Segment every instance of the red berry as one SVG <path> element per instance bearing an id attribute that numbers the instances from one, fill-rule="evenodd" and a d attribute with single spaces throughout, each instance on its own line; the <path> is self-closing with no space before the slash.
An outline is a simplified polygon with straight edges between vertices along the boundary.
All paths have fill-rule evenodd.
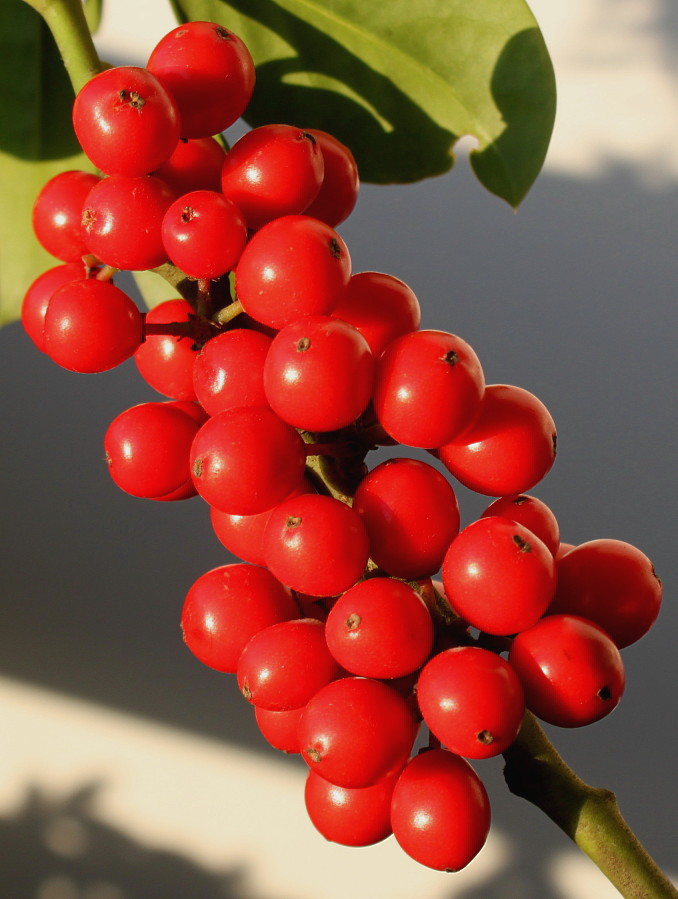
<path id="1" fill-rule="evenodd" d="M 167 209 L 162 222 L 162 239 L 167 255 L 173 263 L 192 279 L 215 279 L 230 271 L 236 264 L 245 245 L 247 237 L 247 228 L 242 214 L 237 206 L 219 193 L 200 189 L 181 196 Z"/>
<path id="2" fill-rule="evenodd" d="M 346 245 L 334 230 L 322 222 L 303 215 L 290 215 L 270 222 L 253 235 L 243 252 L 235 271 L 237 293 L 245 311 L 255 320 L 274 329 L 279 329 L 304 315 L 328 315 L 340 299 L 350 277 L 350 257 Z"/>
<path id="3" fill-rule="evenodd" d="M 556 456 L 556 428 L 550 413 L 538 398 L 526 390 L 510 385 L 491 385 L 486 388 L 484 400 L 478 419 L 466 432 L 439 448 L 437 455 L 453 475 L 468 488 L 482 494 L 493 496 L 516 495 L 529 490 L 539 482 L 551 468 Z"/>
<path id="4" fill-rule="evenodd" d="M 192 442 L 199 426 L 195 419 L 171 404 L 159 402 L 148 402 L 131 407 L 116 417 L 106 431 L 104 446 L 110 475 L 119 488 L 134 496 L 146 498 L 167 498 L 168 494 L 180 491 L 188 496 L 196 495 L 192 488 L 189 464 L 189 454 Z"/>
<path id="5" fill-rule="evenodd" d="M 598 539 L 574 547 L 559 560 L 557 566 L 557 589 L 548 613 L 564 613 L 583 617 L 592 620 L 604 629 L 620 649 L 637 641 L 648 631 L 658 616 L 662 598 L 662 585 L 649 558 L 636 547 L 622 541 L 610 539 Z"/>
<path id="6" fill-rule="evenodd" d="M 79 262 L 89 251 L 81 233 L 82 208 L 89 191 L 100 179 L 98 175 L 83 171 L 67 171 L 54 176 L 43 187 L 35 201 L 32 214 L 33 229 L 38 240 L 49 253 L 66 262 Z"/>
<path id="7" fill-rule="evenodd" d="M 207 137 L 220 133 L 236 121 L 249 103 L 255 82 L 255 69 L 250 53 L 241 39 L 223 26 L 212 22 L 192 21 L 178 26 L 163 37 L 153 50 L 147 64 L 148 70 L 154 74 L 176 101 L 181 121 L 181 138 Z"/>
<path id="8" fill-rule="evenodd" d="M 54 362 L 69 370 L 84 373 L 102 372 L 115 367 L 133 355 L 140 344 L 142 333 L 142 320 L 140 312 L 129 296 L 110 282 L 93 279 L 84 279 L 67 283 L 53 293 L 46 308 L 44 329 L 45 351 Z"/>
<path id="9" fill-rule="evenodd" d="M 551 509 L 542 501 L 536 497 L 522 494 L 501 497 L 493 502 L 486 508 L 481 517 L 486 517 L 497 515 L 521 523 L 542 540 L 551 552 L 555 555 L 560 545 L 560 531 L 557 519 Z"/>
<path id="10" fill-rule="evenodd" d="M 223 194 L 241 209 L 249 228 L 256 229 L 277 217 L 302 213 L 318 193 L 323 177 L 323 155 L 314 137 L 310 133 L 287 124 L 272 124 L 258 127 L 247 133 L 236 142 L 226 156 L 222 170 L 221 187 Z"/>
<path id="11" fill-rule="evenodd" d="M 523 685 L 527 707 L 537 716 L 548 723 L 564 727 L 575 727 L 593 723 L 610 713 L 618 705 L 624 690 L 625 681 L 624 666 L 618 649 L 604 630 L 590 620 L 570 615 L 551 615 L 514 637 L 508 660 L 517 672 Z"/>
<path id="12" fill-rule="evenodd" d="M 298 617 L 298 608 L 290 592 L 263 567 L 238 563 L 218 567 L 200 576 L 191 587 L 185 598 L 181 618 L 184 641 L 193 654 L 206 665 L 220 671 L 236 673 L 239 656 L 252 637 L 260 631 L 274 624 Z"/>
<path id="13" fill-rule="evenodd" d="M 318 432 L 338 430 L 354 422 L 366 408 L 371 396 L 374 374 L 374 359 L 367 343 L 357 330 L 347 323 L 328 316 L 305 316 L 285 326 L 274 338 L 267 355 L 264 367 L 264 387 L 267 401 L 279 417 L 298 428 Z"/>
<path id="14" fill-rule="evenodd" d="M 110 175 L 140 176 L 148 174 L 169 159 L 179 139 L 179 118 L 176 104 L 156 77 L 144 68 L 124 66 L 104 70 L 86 83 L 76 97 L 73 109 L 73 123 L 76 135 L 85 153 L 98 169 Z"/>
<path id="15" fill-rule="evenodd" d="M 367 535 L 359 517 L 351 508 L 338 500 L 327 496 L 305 494 L 286 499 L 272 511 L 264 533 L 264 555 L 267 565 L 280 580 L 295 590 L 317 596 L 331 596 L 340 594 L 353 585 L 363 573 L 368 560 L 369 548 Z"/>
<path id="16" fill-rule="evenodd" d="M 439 653 L 429 660 L 421 671 L 417 685 L 417 698 L 424 720 L 434 735 L 452 752 L 468 758 L 488 758 L 503 753 L 514 741 L 520 729 L 525 709 L 525 701 L 521 683 L 515 671 L 504 659 L 492 652 L 474 646 L 453 647 Z"/>
<path id="17" fill-rule="evenodd" d="M 238 686 L 244 697 L 254 705 L 273 711 L 280 711 L 303 707 L 326 684 L 338 677 L 342 672 L 339 665 L 330 653 L 325 640 L 324 624 L 316 619 L 304 618 L 274 624 L 256 633 L 243 650 L 238 662 L 237 671 Z"/>
<path id="18" fill-rule="evenodd" d="M 365 678 L 349 677 L 334 681 L 321 688 L 307 704 L 300 718 L 298 729 L 299 744 L 304 758 L 310 768 L 323 778 L 340 787 L 359 788 L 370 786 L 402 767 L 408 757 L 417 732 L 417 727 L 406 700 L 395 690 L 380 681 Z"/>
<path id="19" fill-rule="evenodd" d="M 192 191 L 200 190 L 221 191 L 221 171 L 225 157 L 225 150 L 218 140 L 211 137 L 194 139 L 181 139 L 169 159 L 151 174 L 165 181 L 178 197 Z"/>
<path id="20" fill-rule="evenodd" d="M 245 328 L 236 328 L 218 335 L 206 343 L 196 358 L 193 373 L 193 384 L 197 398 L 210 415 L 242 406 L 267 406 L 267 401 L 264 389 L 263 376 L 264 363 L 272 340 L 264 334 Z"/>
<path id="21" fill-rule="evenodd" d="M 305 805 L 311 821 L 318 831 L 328 840 L 347 846 L 369 846 L 386 839 L 392 832 L 390 821 L 391 796 L 400 771 L 398 770 L 372 785 L 361 788 L 338 787 L 312 771 L 308 775 L 305 787 Z"/>
<path id="22" fill-rule="evenodd" d="M 142 177 L 112 176 L 100 181 L 88 194 L 82 214 L 83 232 L 90 252 L 103 262 L 115 268 L 129 270 L 144 270 L 153 268 L 165 263 L 168 257 L 162 241 L 161 228 L 165 212 L 174 199 L 173 191 L 160 179 L 150 176 Z"/>
<path id="23" fill-rule="evenodd" d="M 498 635 L 511 635 L 530 627 L 543 615 L 552 599 L 555 588 L 555 563 L 552 555 L 542 541 L 521 524 L 496 516 L 480 519 L 468 526 L 452 541 L 443 563 L 442 576 L 446 594 L 454 610 L 470 625 L 488 633 Z"/>
<path id="24" fill-rule="evenodd" d="M 479 360 L 470 345 L 455 335 L 442 331 L 425 330 L 408 333 L 391 342 L 378 359 L 374 396 L 374 408 L 379 422 L 391 437 L 404 445 L 431 448 L 447 443 L 466 429 L 477 418 L 484 389 L 484 376 Z"/>
<path id="25" fill-rule="evenodd" d="M 29 287 L 22 302 L 21 315 L 21 320 L 24 330 L 39 350 L 45 353 L 44 321 L 47 307 L 52 296 L 57 289 L 75 280 L 85 280 L 87 276 L 87 271 L 82 263 L 69 263 L 51 268 L 44 272 L 35 279 Z"/>
<path id="26" fill-rule="evenodd" d="M 301 482 L 305 466 L 305 453 L 303 441 L 294 429 L 282 421 L 267 407 L 241 407 L 219 413 L 208 420 L 197 433 L 191 451 L 191 468 L 196 489 L 209 504 L 229 514 L 249 515 L 268 510 L 287 497 Z"/>
<path id="27" fill-rule="evenodd" d="M 330 650 L 339 663 L 352 674 L 382 679 L 402 677 L 421 667 L 430 655 L 433 642 L 433 623 L 425 603 L 408 584 L 391 578 L 375 577 L 355 585 L 336 600 L 326 620 L 326 639 Z"/>
<path id="28" fill-rule="evenodd" d="M 336 317 L 348 322 L 358 329 L 367 341 L 375 357 L 379 356 L 386 346 L 397 338 L 419 328 L 421 317 L 420 305 L 414 292 L 402 281 L 391 275 L 378 272 L 367 271 L 358 273 L 352 276 L 343 295 L 332 314 Z"/>
<path id="29" fill-rule="evenodd" d="M 444 749 L 426 751 L 410 760 L 395 786 L 391 806 L 391 823 L 396 840 L 406 853 L 420 863 L 436 870 L 457 871 L 465 867 L 478 853 L 485 843 L 490 828 L 490 808 L 488 796 L 480 779 L 468 762 Z"/>
<path id="30" fill-rule="evenodd" d="M 331 134 L 317 129 L 308 129 L 308 133 L 314 137 L 322 152 L 324 163 L 324 172 L 322 184 L 316 197 L 306 209 L 305 214 L 321 220 L 335 228 L 347 218 L 355 206 L 359 190 L 359 178 L 357 165 L 350 149 Z"/>
<path id="31" fill-rule="evenodd" d="M 149 334 L 134 354 L 136 366 L 144 380 L 160 393 L 171 398 L 185 400 L 196 400 L 196 395 L 193 386 L 193 366 L 197 355 L 194 342 L 190 336 L 180 337 L 158 334 Z M 161 324 L 190 321 L 195 314 L 191 305 L 183 299 L 176 299 L 160 303 L 146 314 L 145 324 Z"/>
<path id="32" fill-rule="evenodd" d="M 392 576 L 413 580 L 430 576 L 439 570 L 446 552 L 459 530 L 459 509 L 454 491 L 444 476 L 426 462 L 405 458 L 395 458 L 380 464 L 364 477 L 356 491 L 352 508 L 360 515 L 369 535 L 371 557 L 377 565 Z"/>
<path id="33" fill-rule="evenodd" d="M 275 748 L 286 753 L 298 754 L 300 751 L 297 733 L 299 720 L 304 707 L 280 711 L 273 711 L 256 706 L 254 708 L 256 722 L 260 731 L 269 744 Z"/>

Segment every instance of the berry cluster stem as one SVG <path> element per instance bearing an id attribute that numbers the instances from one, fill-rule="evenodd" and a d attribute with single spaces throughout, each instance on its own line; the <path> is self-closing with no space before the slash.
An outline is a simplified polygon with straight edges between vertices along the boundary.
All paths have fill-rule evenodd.
<path id="1" fill-rule="evenodd" d="M 678 891 L 645 850 L 620 813 L 615 795 L 608 790 L 592 787 L 579 778 L 563 760 L 533 715 L 527 712 L 517 741 L 504 754 L 505 762 L 504 777 L 511 792 L 531 802 L 551 818 L 602 871 L 625 899 L 678 899 Z"/>
<path id="2" fill-rule="evenodd" d="M 96 51 L 80 0 L 24 0 L 27 4 L 37 11 L 44 19 L 54 38 L 76 94 L 88 80 L 105 68 Z"/>

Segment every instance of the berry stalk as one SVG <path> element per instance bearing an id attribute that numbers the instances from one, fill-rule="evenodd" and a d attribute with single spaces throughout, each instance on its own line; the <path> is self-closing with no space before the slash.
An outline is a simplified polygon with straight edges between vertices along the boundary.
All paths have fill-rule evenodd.
<path id="1" fill-rule="evenodd" d="M 575 774 L 558 753 L 533 715 L 527 711 L 518 738 L 504 754 L 505 762 L 504 777 L 511 792 L 531 802 L 553 820 L 600 869 L 625 899 L 677 899 L 678 891 L 645 850 L 620 813 L 615 795 L 611 791 L 590 786 Z"/>
<path id="2" fill-rule="evenodd" d="M 27 4 L 37 11 L 44 19 L 54 38 L 74 89 L 76 93 L 95 75 L 107 68 L 98 57 L 80 0 L 24 0 Z"/>

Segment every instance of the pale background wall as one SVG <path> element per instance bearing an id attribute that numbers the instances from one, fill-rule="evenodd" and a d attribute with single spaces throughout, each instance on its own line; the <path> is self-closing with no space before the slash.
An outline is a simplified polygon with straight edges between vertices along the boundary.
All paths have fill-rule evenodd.
<path id="1" fill-rule="evenodd" d="M 495 824 L 486 849 L 464 874 L 448 878 L 410 863 L 390 841 L 368 850 L 348 850 L 325 843 L 305 820 L 302 796 L 304 765 L 266 749 L 232 681 L 198 665 L 181 644 L 177 623 L 185 590 L 201 572 L 229 560 L 211 533 L 203 505 L 197 501 L 169 506 L 132 500 L 113 488 L 103 465 L 102 437 L 109 420 L 129 405 L 154 397 L 130 363 L 101 377 L 79 377 L 59 369 L 38 354 L 15 325 L 0 332 L 5 378 L 0 436 L 4 613 L 0 650 L 0 799 L 1 893 L 16 899 L 137 899 L 232 896 L 324 899 L 345 896 L 578 899 L 616 895 L 542 815 L 506 792 L 496 760 L 478 765 L 492 798 Z M 559 83 L 559 119 L 545 170 L 517 215 L 476 185 L 463 159 L 449 177 L 403 188 L 364 188 L 357 210 L 342 228 L 357 269 L 386 270 L 406 280 L 421 298 L 425 326 L 452 330 L 472 342 L 491 381 L 514 382 L 538 394 L 549 406 L 559 427 L 559 461 L 536 493 L 551 505 L 571 543 L 608 535 L 633 542 L 652 557 L 667 591 L 658 627 L 627 651 L 628 693 L 612 717 L 576 733 L 553 729 L 555 742 L 584 778 L 615 790 L 630 822 L 660 863 L 678 873 L 675 851 L 676 633 L 678 629 L 676 529 L 676 278 L 675 224 L 678 207 L 678 16 L 671 0 L 574 0 L 566 5 L 540 0 L 531 4 L 549 42 Z M 101 38 L 103 56 L 141 65 L 154 43 L 174 23 L 158 0 L 112 0 Z M 463 494 L 465 522 L 486 503 Z"/>

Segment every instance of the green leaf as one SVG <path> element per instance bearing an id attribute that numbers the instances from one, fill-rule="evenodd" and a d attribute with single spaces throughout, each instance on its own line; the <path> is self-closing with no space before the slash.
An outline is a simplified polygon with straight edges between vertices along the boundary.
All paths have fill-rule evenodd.
<path id="1" fill-rule="evenodd" d="M 179 20 L 214 20 L 233 30 L 246 42 L 257 64 L 257 87 L 245 117 L 252 126 L 279 121 L 330 131 L 352 148 L 364 180 L 379 183 L 412 181 L 445 173 L 454 163 L 453 146 L 461 135 L 473 135 L 479 143 L 471 158 L 474 171 L 485 186 L 515 207 L 520 203 L 542 167 L 551 134 L 555 110 L 555 85 L 550 59 L 537 24 L 524 0 L 392 0 L 386 3 L 361 0 L 171 0 Z"/>
<path id="2" fill-rule="evenodd" d="M 137 288 L 147 308 L 151 309 L 160 303 L 168 300 L 181 298 L 179 291 L 153 270 L 135 271 L 132 274 Z"/>
<path id="3" fill-rule="evenodd" d="M 0 325 L 19 317 L 23 296 L 34 279 L 45 270 L 60 263 L 40 247 L 32 232 L 31 217 L 34 200 L 44 183 L 58 172 L 73 169 L 93 170 L 80 150 L 71 127 L 72 88 L 50 33 L 39 15 L 20 0 L 1 0 L 0 9 L 0 182 Z"/>

